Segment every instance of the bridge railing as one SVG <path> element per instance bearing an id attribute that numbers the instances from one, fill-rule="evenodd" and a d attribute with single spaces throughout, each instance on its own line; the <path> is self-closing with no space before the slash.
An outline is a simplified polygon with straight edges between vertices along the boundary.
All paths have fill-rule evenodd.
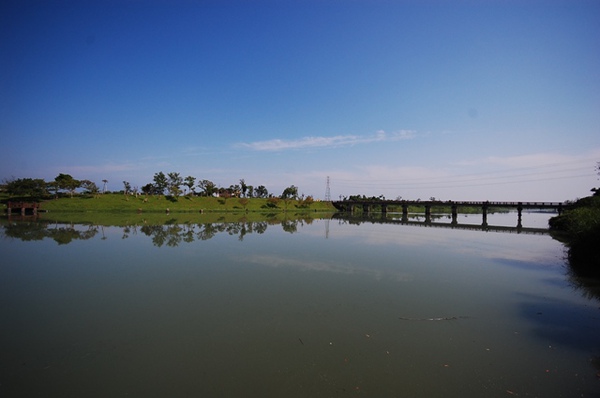
<path id="1" fill-rule="evenodd" d="M 426 205 L 435 206 L 450 206 L 454 205 L 461 206 L 483 206 L 510 207 L 524 206 L 531 207 L 539 206 L 542 207 L 560 207 L 567 206 L 567 203 L 563 202 L 520 202 L 516 201 L 512 202 L 488 201 L 426 201 L 416 200 L 412 201 L 402 200 L 344 200 L 340 201 L 333 201 L 334 204 L 346 204 L 369 205 L 409 205 L 422 206 Z"/>

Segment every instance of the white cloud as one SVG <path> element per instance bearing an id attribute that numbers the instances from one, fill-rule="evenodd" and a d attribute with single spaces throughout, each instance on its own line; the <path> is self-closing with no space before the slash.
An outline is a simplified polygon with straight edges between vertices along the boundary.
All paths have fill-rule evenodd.
<path id="1" fill-rule="evenodd" d="M 280 151 L 293 149 L 316 148 L 332 147 L 349 146 L 359 144 L 365 144 L 377 142 L 386 142 L 410 139 L 414 137 L 415 132 L 410 130 L 403 130 L 391 133 L 387 133 L 383 130 L 379 130 L 374 135 L 340 135 L 328 137 L 305 137 L 294 140 L 289 140 L 277 139 L 238 144 L 238 146 L 258 151 Z"/>

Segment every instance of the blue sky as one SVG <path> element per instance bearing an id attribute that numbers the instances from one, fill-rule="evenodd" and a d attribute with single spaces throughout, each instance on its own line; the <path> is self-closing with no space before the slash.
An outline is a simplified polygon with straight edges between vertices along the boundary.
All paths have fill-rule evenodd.
<path id="1" fill-rule="evenodd" d="M 275 195 L 293 183 L 304 194 L 323 199 L 329 175 L 331 196 L 361 194 L 410 199 L 561 201 L 589 195 L 589 188 L 600 185 L 595 167 L 600 158 L 600 7 L 599 1 L 324 1 L 51 1 L 5 0 L 0 3 L 0 134 L 3 150 L 0 159 L 0 178 L 55 178 L 60 172 L 98 183 L 107 178 L 111 190 L 123 189 L 123 179 L 141 188 L 158 172 L 177 172 L 228 187 L 243 178 L 249 185 L 264 185 Z"/>

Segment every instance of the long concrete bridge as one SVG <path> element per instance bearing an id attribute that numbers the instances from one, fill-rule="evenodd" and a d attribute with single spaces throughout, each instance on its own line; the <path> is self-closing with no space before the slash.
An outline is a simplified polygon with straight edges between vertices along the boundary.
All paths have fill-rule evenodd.
<path id="1" fill-rule="evenodd" d="M 426 222 L 431 222 L 431 209 L 437 207 L 450 208 L 452 217 L 452 223 L 456 225 L 458 213 L 460 208 L 480 208 L 482 213 L 483 220 L 482 225 L 487 225 L 487 215 L 490 208 L 507 209 L 517 210 L 518 216 L 518 227 L 522 226 L 522 211 L 526 209 L 547 210 L 552 210 L 560 214 L 568 205 L 561 202 L 494 202 L 486 201 L 482 202 L 474 201 L 426 201 L 386 200 L 365 200 L 353 200 L 335 201 L 331 203 L 340 211 L 353 213 L 360 208 L 364 214 L 372 213 L 377 207 L 379 212 L 386 214 L 390 207 L 402 208 L 403 220 L 408 220 L 408 211 L 409 207 L 417 207 L 424 208 Z"/>

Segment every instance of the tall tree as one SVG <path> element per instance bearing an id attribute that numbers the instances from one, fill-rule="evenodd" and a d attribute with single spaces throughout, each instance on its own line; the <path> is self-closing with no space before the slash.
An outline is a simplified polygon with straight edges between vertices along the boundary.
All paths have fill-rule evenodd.
<path id="1" fill-rule="evenodd" d="M 259 185 L 261 186 L 256 187 L 255 192 L 255 196 L 259 198 L 267 198 L 269 194 L 267 188 L 263 185 Z"/>
<path id="2" fill-rule="evenodd" d="M 281 193 L 281 198 L 283 199 L 286 211 L 291 200 L 296 199 L 298 196 L 298 189 L 296 186 L 292 185 L 289 187 L 285 188 L 282 194 Z"/>
<path id="3" fill-rule="evenodd" d="M 205 180 L 201 180 L 198 184 L 198 188 L 202 191 L 202 195 L 207 197 L 212 196 L 217 192 L 217 188 L 215 184 L 212 181 L 204 179 Z"/>
<path id="4" fill-rule="evenodd" d="M 123 181 L 124 187 L 124 195 L 126 200 L 129 201 L 128 194 L 130 192 L 131 188 L 131 186 L 129 182 L 127 181 Z"/>
<path id="5" fill-rule="evenodd" d="M 79 180 L 74 179 L 71 175 L 67 174 L 60 173 L 55 179 L 55 183 L 57 184 L 58 189 L 66 190 L 70 193 L 70 197 L 72 197 L 76 189 L 80 187 L 81 183 Z"/>
<path id="6" fill-rule="evenodd" d="M 155 192 L 162 195 L 166 189 L 168 184 L 168 182 L 167 178 L 163 172 L 162 171 L 158 173 L 155 173 L 153 180 L 154 182 Z"/>
<path id="7" fill-rule="evenodd" d="M 99 189 L 95 183 L 89 180 L 82 180 L 81 182 L 81 186 L 84 190 L 85 188 L 86 193 L 92 195 L 93 197 L 97 197 L 99 193 Z"/>
<path id="8" fill-rule="evenodd" d="M 241 196 L 246 196 L 247 189 L 248 187 L 244 179 L 240 179 L 240 185 L 239 183 L 241 194 Z"/>
<path id="9" fill-rule="evenodd" d="M 146 195 L 154 194 L 155 191 L 155 187 L 152 183 L 148 183 L 141 188 L 143 194 L 144 193 Z"/>
<path id="10" fill-rule="evenodd" d="M 179 173 L 174 172 L 170 172 L 169 174 L 168 172 L 168 181 L 167 190 L 169 191 L 169 195 L 173 197 L 178 197 L 181 191 L 181 188 L 180 188 L 183 183 L 183 180 Z"/>
<path id="11" fill-rule="evenodd" d="M 36 198 L 40 198 L 47 194 L 47 186 L 46 182 L 42 179 L 33 179 L 29 178 L 19 179 L 14 179 L 9 180 L 5 180 L 3 184 L 7 193 L 12 196 L 30 196 Z"/>
<path id="12" fill-rule="evenodd" d="M 194 187 L 196 179 L 195 177 L 191 176 L 186 176 L 184 180 L 184 185 L 187 186 L 190 194 L 195 194 Z"/>
<path id="13" fill-rule="evenodd" d="M 289 187 L 285 188 L 281 196 L 282 199 L 294 199 L 298 197 L 298 189 L 296 186 L 292 185 Z"/>

